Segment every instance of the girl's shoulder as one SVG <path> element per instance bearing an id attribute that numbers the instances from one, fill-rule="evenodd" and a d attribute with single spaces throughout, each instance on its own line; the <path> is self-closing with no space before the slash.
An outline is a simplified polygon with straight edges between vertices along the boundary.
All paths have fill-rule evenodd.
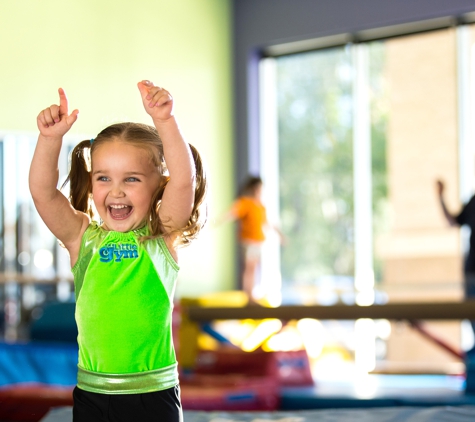
<path id="1" fill-rule="evenodd" d="M 106 235 L 108 231 L 104 229 L 97 221 L 91 220 L 83 235 L 83 238 L 87 238 L 92 236 L 97 237 L 95 236 Z"/>
<path id="2" fill-rule="evenodd" d="M 80 250 L 81 253 L 86 247 L 91 247 L 94 245 L 99 244 L 102 240 L 107 235 L 107 231 L 102 228 L 96 221 L 91 221 L 84 232 L 82 236 Z"/>

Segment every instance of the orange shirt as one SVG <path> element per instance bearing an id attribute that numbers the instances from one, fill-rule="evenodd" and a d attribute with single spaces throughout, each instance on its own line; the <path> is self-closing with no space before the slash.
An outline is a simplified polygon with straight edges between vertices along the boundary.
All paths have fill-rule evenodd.
<path id="1" fill-rule="evenodd" d="M 236 200 L 233 206 L 233 212 L 240 221 L 240 239 L 243 241 L 261 242 L 265 240 L 264 227 L 267 220 L 265 207 L 263 206 L 261 202 L 253 198 L 243 196 Z"/>

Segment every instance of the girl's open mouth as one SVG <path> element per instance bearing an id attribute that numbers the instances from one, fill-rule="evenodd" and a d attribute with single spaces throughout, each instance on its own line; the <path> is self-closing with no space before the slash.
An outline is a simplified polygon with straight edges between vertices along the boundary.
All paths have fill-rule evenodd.
<path id="1" fill-rule="evenodd" d="M 133 210 L 133 206 L 123 205 L 112 205 L 108 207 L 109 212 L 112 218 L 118 220 L 125 219 L 131 214 Z"/>

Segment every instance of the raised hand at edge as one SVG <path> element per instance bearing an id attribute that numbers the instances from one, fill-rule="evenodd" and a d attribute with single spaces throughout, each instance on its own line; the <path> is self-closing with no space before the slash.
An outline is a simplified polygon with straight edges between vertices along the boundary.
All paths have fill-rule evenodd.
<path id="1" fill-rule="evenodd" d="M 169 92 L 165 89 L 154 85 L 151 81 L 143 80 L 137 84 L 140 92 L 145 110 L 152 118 L 155 122 L 163 122 L 173 117 L 173 98 Z"/>
<path id="2" fill-rule="evenodd" d="M 63 89 L 59 87 L 58 91 L 60 100 L 59 105 L 54 104 L 41 111 L 37 117 L 37 124 L 41 135 L 47 138 L 60 138 L 64 136 L 64 134 L 68 132 L 77 119 L 79 111 L 76 109 L 71 112 L 71 114 L 68 114 L 68 100 Z"/>

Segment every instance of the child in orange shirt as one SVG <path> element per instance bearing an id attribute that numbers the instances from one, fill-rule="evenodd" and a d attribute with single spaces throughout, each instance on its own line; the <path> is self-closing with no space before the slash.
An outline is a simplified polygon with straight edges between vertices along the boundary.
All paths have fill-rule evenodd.
<path id="1" fill-rule="evenodd" d="M 255 302 L 256 272 L 261 260 L 261 255 L 262 245 L 266 238 L 265 233 L 265 228 L 271 228 L 277 231 L 281 238 L 283 237 L 279 229 L 268 223 L 265 206 L 261 203 L 261 198 L 263 183 L 261 178 L 257 176 L 249 176 L 242 185 L 238 197 L 232 205 L 229 211 L 223 216 L 222 220 L 229 221 L 237 220 L 239 223 L 239 240 L 242 250 L 243 261 L 242 280 L 242 288 L 248 295 L 251 302 Z"/>

